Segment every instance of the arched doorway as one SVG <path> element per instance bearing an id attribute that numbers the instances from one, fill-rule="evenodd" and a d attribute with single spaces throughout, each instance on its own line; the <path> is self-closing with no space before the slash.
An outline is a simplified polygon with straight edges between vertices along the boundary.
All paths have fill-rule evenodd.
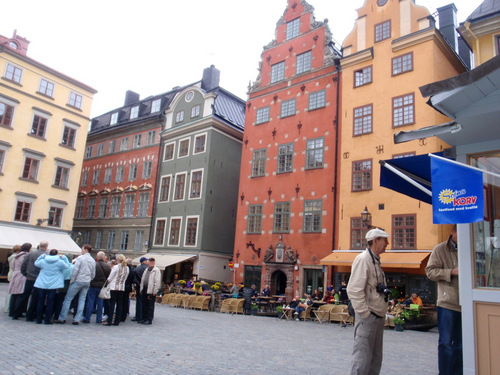
<path id="1" fill-rule="evenodd" d="M 274 294 L 277 295 L 285 294 L 287 282 L 287 278 L 284 272 L 280 270 L 276 270 L 272 275 L 271 277 L 272 289 L 270 290 L 274 291 Z"/>

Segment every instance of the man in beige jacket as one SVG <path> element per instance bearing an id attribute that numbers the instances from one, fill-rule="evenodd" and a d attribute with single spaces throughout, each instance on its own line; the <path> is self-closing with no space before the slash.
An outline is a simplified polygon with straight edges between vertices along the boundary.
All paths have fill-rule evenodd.
<path id="1" fill-rule="evenodd" d="M 140 298 L 142 298 L 143 308 L 143 321 L 139 321 L 137 322 L 147 325 L 151 325 L 154 317 L 154 312 L 156 297 L 158 291 L 161 287 L 161 273 L 159 269 L 155 266 L 155 258 L 149 258 L 148 268 L 144 272 L 141 279 L 141 283 L 140 287 L 141 293 Z"/>
<path id="2" fill-rule="evenodd" d="M 356 257 L 352 265 L 351 274 L 347 288 L 347 293 L 355 312 L 355 322 L 351 375 L 360 374 L 372 375 L 379 374 L 381 369 L 383 352 L 383 336 L 385 317 L 388 305 L 385 275 L 381 267 L 380 256 L 385 250 L 388 245 L 388 239 L 390 235 L 383 230 L 375 227 L 367 232 L 366 237 L 368 244 L 368 248 Z"/>

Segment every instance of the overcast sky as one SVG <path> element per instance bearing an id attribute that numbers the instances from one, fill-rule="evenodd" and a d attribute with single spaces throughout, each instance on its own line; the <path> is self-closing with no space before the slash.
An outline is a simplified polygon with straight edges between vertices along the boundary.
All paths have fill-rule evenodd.
<path id="1" fill-rule="evenodd" d="M 99 91 L 94 97 L 91 116 L 95 117 L 123 105 L 126 90 L 132 90 L 140 94 L 141 99 L 168 91 L 175 86 L 182 86 L 201 80 L 203 69 L 213 64 L 221 71 L 220 85 L 245 100 L 249 81 L 255 81 L 262 48 L 273 40 L 276 23 L 282 15 L 287 5 L 287 0 L 146 0 L 139 1 L 125 0 L 89 0 L 78 2 L 66 0 L 15 0 L 2 3 L 2 20 L 0 24 L 0 34 L 10 38 L 16 28 L 18 34 L 30 41 L 28 56 L 92 87 Z M 321 21 L 327 18 L 335 41 L 340 45 L 353 28 L 357 9 L 364 4 L 364 0 L 307 0 L 315 9 L 316 20 Z M 482 0 L 454 0 L 458 10 L 458 21 L 462 22 L 481 4 Z M 417 4 L 427 7 L 432 14 L 436 8 L 452 3 L 448 0 L 416 0 Z"/>

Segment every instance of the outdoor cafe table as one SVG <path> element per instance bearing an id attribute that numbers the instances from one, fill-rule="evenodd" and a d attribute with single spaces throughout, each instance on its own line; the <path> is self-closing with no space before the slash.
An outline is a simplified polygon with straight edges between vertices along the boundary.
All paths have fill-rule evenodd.
<path id="1" fill-rule="evenodd" d="M 262 296 L 254 296 L 256 297 L 252 297 L 252 303 L 255 303 L 259 308 L 262 312 L 265 309 L 269 311 L 270 311 L 272 297 Z"/>
<path id="2" fill-rule="evenodd" d="M 293 308 L 283 308 L 283 313 L 281 317 L 279 318 L 282 319 L 289 320 L 293 320 L 293 312 L 297 311 Z"/>

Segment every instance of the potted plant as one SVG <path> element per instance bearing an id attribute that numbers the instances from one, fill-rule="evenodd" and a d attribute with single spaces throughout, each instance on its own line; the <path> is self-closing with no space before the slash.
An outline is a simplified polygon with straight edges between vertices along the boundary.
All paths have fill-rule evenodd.
<path id="1" fill-rule="evenodd" d="M 404 331 L 405 319 L 399 315 L 396 315 L 393 321 L 395 325 L 395 331 L 399 332 L 403 332 Z"/>
<path id="2" fill-rule="evenodd" d="M 252 315 L 256 316 L 257 314 L 258 309 L 258 305 L 254 303 L 252 303 L 250 307 L 251 307 L 251 315 Z"/>

